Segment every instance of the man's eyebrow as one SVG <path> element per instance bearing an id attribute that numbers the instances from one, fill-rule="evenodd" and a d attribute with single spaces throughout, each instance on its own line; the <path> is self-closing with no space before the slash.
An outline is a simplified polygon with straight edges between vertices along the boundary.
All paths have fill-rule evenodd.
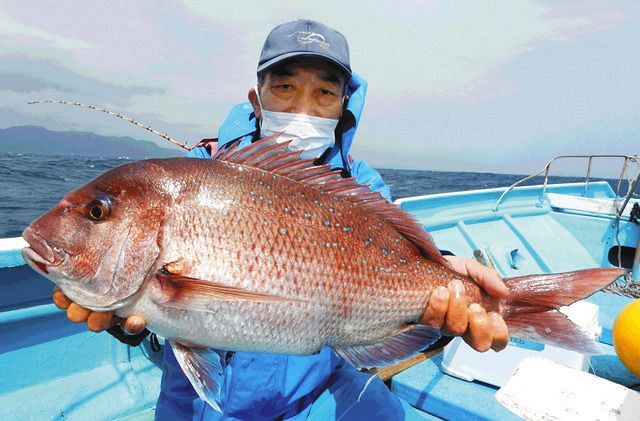
<path id="1" fill-rule="evenodd" d="M 342 85 L 342 83 L 343 79 L 337 75 L 333 74 L 327 74 L 322 76 L 321 75 L 321 80 L 328 82 L 333 83 L 340 85 Z"/>
<path id="2" fill-rule="evenodd" d="M 271 72 L 273 76 L 280 77 L 286 77 L 293 76 L 294 74 L 291 70 L 285 69 L 275 69 Z"/>

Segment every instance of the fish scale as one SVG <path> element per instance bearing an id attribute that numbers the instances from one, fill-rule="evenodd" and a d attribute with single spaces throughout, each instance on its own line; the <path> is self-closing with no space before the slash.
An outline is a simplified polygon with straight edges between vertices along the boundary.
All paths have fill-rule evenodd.
<path id="1" fill-rule="evenodd" d="M 436 287 L 459 278 L 465 285 L 468 299 L 502 315 L 512 334 L 590 353 L 596 349 L 592 342 L 556 308 L 583 298 L 625 274 L 619 269 L 598 269 L 505 279 L 512 296 L 499 301 L 486 294 L 467 276 L 456 273 L 437 248 L 430 235 L 413 218 L 366 187 L 301 157 L 275 136 L 258 141 L 238 152 L 236 145 L 221 151 L 211 160 L 177 158 L 140 161 L 116 167 L 67 195 L 61 203 L 32 223 L 23 234 L 30 246 L 22 250 L 28 264 L 59 285 L 65 294 L 79 304 L 95 311 L 115 311 L 118 316 L 142 315 L 149 329 L 170 340 L 178 361 L 199 395 L 215 408 L 219 402 L 222 368 L 219 355 L 206 350 L 211 347 L 226 350 L 309 355 L 328 345 L 357 368 L 383 366 L 415 354 L 440 338 L 438 329 L 419 324 L 429 296 Z"/>
<path id="2" fill-rule="evenodd" d="M 360 335 L 356 340 L 361 343 L 363 334 L 369 330 L 367 339 L 372 342 L 396 330 L 408 320 L 416 320 L 424 309 L 428 290 L 420 287 L 420 273 L 409 276 L 392 268 L 391 274 L 377 270 L 382 248 L 397 250 L 396 255 L 411 255 L 416 259 L 419 255 L 406 240 L 396 243 L 397 232 L 375 218 L 361 214 L 358 219 L 352 204 L 311 189 L 301 194 L 300 183 L 285 179 L 271 185 L 273 177 L 258 170 L 245 169 L 236 179 L 227 175 L 229 167 L 216 170 L 207 180 L 211 191 L 226 178 L 235 182 L 224 189 L 234 191 L 232 209 L 222 209 L 212 202 L 213 209 L 198 211 L 208 216 L 198 218 L 208 220 L 205 240 L 183 239 L 173 244 L 183 244 L 187 241 L 198 249 L 198 272 L 185 274 L 196 278 L 234 283 L 239 287 L 272 294 L 280 294 L 317 305 L 295 304 L 284 307 L 292 314 L 281 314 L 277 305 L 273 314 L 266 313 L 271 327 L 279 320 L 287 320 L 286 326 L 306 329 L 294 332 L 298 336 L 309 331 L 310 336 L 302 347 L 318 349 L 323 345 L 348 346 L 349 332 L 339 326 L 347 326 Z M 189 207 L 183 207 L 184 211 L 165 224 L 168 231 L 191 223 Z M 340 315 L 340 319 L 331 319 L 324 329 L 317 329 L 310 323 L 318 314 L 327 319 L 327 305 Z M 258 244 L 256 251 L 244 250 L 247 254 L 238 259 L 233 256 L 236 244 Z M 252 332 L 245 331 L 253 348 L 259 345 L 262 326 L 258 324 Z M 321 336 L 337 329 L 342 332 L 334 343 Z M 307 328 L 290 323 L 296 317 L 307 321 Z M 367 243 L 373 234 L 387 240 Z M 358 225 L 358 229 L 343 231 L 340 226 Z M 242 193 L 235 183 L 251 186 Z M 373 328 L 376 336 L 372 338 L 371 321 L 380 320 Z M 327 276 L 325 268 L 341 268 Z M 187 202 L 195 199 L 184 196 L 178 201 Z M 218 239 L 212 248 L 209 237 Z M 271 336 L 265 332 L 265 341 L 269 344 Z M 400 257 L 395 257 L 396 263 L 402 265 Z M 231 223 L 240 219 L 244 224 Z M 348 214 L 351 219 L 339 219 Z M 208 309 L 215 313 L 221 309 Z M 257 273 L 264 278 L 252 276 Z M 186 189 L 190 193 L 196 189 Z"/>

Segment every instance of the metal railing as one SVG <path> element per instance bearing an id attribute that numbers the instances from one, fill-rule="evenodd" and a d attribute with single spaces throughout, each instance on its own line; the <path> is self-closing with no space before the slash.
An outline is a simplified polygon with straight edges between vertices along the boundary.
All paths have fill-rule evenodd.
<path id="1" fill-rule="evenodd" d="M 584 189 L 582 196 L 586 196 L 589 182 L 591 176 L 592 162 L 594 158 L 623 158 L 624 160 L 618 179 L 616 190 L 617 197 L 620 197 L 620 190 L 625 172 L 627 169 L 629 162 L 636 162 L 640 161 L 640 155 L 621 155 L 596 154 L 592 155 L 564 155 L 558 156 L 548 161 L 546 165 L 538 172 L 529 176 L 522 178 L 511 185 L 498 199 L 493 209 L 494 212 L 497 212 L 500 205 L 506 195 L 519 185 L 544 173 L 544 181 L 538 202 L 536 206 L 542 206 L 552 163 L 557 160 L 567 158 L 577 158 L 588 159 L 588 163 Z M 623 205 L 618 212 L 621 215 L 628 202 L 636 188 L 640 179 L 640 175 L 633 181 Z"/>

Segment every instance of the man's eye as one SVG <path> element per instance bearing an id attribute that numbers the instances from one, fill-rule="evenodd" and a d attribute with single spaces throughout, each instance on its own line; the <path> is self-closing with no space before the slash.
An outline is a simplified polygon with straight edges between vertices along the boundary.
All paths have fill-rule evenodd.
<path id="1" fill-rule="evenodd" d="M 326 89 L 322 89 L 321 92 L 324 95 L 335 95 L 335 93 L 331 91 Z"/>
<path id="2" fill-rule="evenodd" d="M 291 85 L 289 84 L 281 84 L 276 86 L 277 88 L 286 89 L 290 89 L 291 87 Z"/>

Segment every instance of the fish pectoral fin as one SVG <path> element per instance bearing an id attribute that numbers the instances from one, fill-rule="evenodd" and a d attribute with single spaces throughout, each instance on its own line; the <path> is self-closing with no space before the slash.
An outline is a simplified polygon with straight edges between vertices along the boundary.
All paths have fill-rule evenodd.
<path id="1" fill-rule="evenodd" d="M 422 351 L 435 342 L 440 338 L 440 330 L 436 328 L 424 325 L 417 324 L 408 326 L 400 331 L 395 335 L 374 344 L 356 346 L 348 348 L 334 348 L 334 351 L 348 362 L 358 369 L 366 368 L 370 369 L 374 367 L 383 367 L 406 359 Z"/>
<path id="2" fill-rule="evenodd" d="M 156 301 L 158 305 L 185 309 L 200 310 L 207 311 L 207 305 L 213 300 L 236 301 L 273 302 L 283 301 L 290 302 L 295 300 L 269 294 L 251 291 L 244 289 L 209 281 L 189 277 L 185 276 L 168 274 L 159 272 L 155 275 L 160 285 L 161 295 Z"/>
<path id="3" fill-rule="evenodd" d="M 170 341 L 171 346 L 177 361 L 196 392 L 205 401 L 216 411 L 222 412 L 221 405 L 221 388 L 224 372 L 225 361 L 224 357 L 217 352 L 211 349 L 199 348 L 191 348 L 174 341 Z"/>

